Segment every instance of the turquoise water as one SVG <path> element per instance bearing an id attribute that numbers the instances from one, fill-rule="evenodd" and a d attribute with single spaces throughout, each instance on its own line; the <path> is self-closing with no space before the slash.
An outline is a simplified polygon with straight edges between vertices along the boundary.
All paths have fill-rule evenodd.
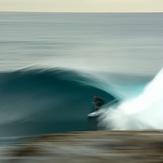
<path id="1" fill-rule="evenodd" d="M 144 87 L 161 68 L 163 56 L 162 54 L 163 48 L 162 44 L 163 40 L 163 13 L 153 14 L 112 14 L 106 13 L 100 14 L 94 13 L 90 14 L 86 13 L 84 14 L 78 13 L 74 14 L 70 13 L 13 13 L 1 12 L 0 15 L 0 108 L 0 137 L 21 136 L 34 135 L 51 133 L 88 130 L 98 130 L 97 119 L 88 119 L 87 114 L 93 110 L 91 103 L 94 95 L 98 95 L 104 98 L 108 103 L 115 99 L 122 100 L 133 97 L 141 93 Z"/>

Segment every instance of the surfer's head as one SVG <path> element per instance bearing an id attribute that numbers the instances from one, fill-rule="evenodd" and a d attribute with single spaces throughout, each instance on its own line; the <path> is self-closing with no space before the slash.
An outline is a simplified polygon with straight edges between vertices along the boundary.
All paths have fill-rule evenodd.
<path id="1" fill-rule="evenodd" d="M 100 97 L 95 95 L 94 98 L 94 99 L 98 99 Z"/>

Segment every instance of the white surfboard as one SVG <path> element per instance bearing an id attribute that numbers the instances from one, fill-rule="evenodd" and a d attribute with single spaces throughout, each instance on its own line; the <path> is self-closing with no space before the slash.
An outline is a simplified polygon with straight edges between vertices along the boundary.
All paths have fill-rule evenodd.
<path id="1" fill-rule="evenodd" d="M 96 117 L 100 115 L 104 112 L 104 109 L 100 109 L 102 110 L 95 111 L 91 113 L 88 114 L 88 117 Z"/>

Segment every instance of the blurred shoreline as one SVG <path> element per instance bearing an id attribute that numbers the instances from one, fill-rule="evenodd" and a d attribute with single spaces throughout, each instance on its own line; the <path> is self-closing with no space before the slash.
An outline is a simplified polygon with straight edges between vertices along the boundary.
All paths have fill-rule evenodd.
<path id="1" fill-rule="evenodd" d="M 109 161 L 118 163 L 135 162 L 144 162 L 142 163 L 151 162 L 163 162 L 163 155 L 162 157 L 163 150 L 163 131 L 88 131 L 85 132 L 73 132 L 62 134 L 46 135 L 30 138 L 23 143 L 15 145 L 14 147 L 7 150 L 3 157 L 1 157 L 1 161 L 18 162 L 26 163 L 30 162 L 41 162 L 39 163 L 48 162 L 54 162 L 61 163 L 76 162 L 109 162 Z"/>

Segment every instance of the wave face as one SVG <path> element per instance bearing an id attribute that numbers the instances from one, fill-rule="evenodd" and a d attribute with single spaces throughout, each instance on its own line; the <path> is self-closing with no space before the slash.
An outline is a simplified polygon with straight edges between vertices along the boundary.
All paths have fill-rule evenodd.
<path id="1" fill-rule="evenodd" d="M 151 130 L 162 130 L 163 128 L 163 87 L 162 83 L 163 79 L 163 68 L 146 87 L 145 87 L 143 92 L 138 96 L 129 100 L 125 100 L 119 105 L 115 108 L 111 108 L 107 110 L 105 114 L 101 117 L 101 123 L 107 128 L 113 129 L 116 130 Z"/>
<path id="2" fill-rule="evenodd" d="M 114 96 L 101 89 L 96 87 L 96 83 L 95 79 L 92 80 L 90 76 L 82 73 L 63 69 L 39 69 L 31 70 L 20 70 L 19 71 L 2 73 L 0 75 L 0 136 L 22 136 L 31 135 L 52 133 L 72 131 L 91 130 L 97 130 L 97 124 L 95 119 L 91 120 L 87 118 L 87 114 L 94 109 L 92 106 L 93 95 L 98 95 L 104 98 L 108 102 L 113 100 L 116 98 Z"/>

